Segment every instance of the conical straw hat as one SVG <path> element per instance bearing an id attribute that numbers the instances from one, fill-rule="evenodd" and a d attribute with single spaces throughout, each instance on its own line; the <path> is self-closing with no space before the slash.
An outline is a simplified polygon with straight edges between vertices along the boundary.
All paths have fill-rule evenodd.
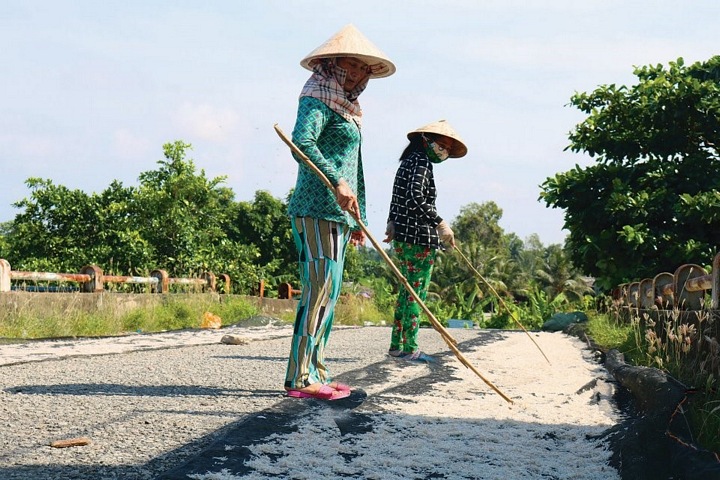
<path id="1" fill-rule="evenodd" d="M 378 78 L 390 76 L 396 71 L 395 65 L 389 60 L 387 56 L 371 42 L 352 24 L 348 24 L 320 46 L 307 55 L 300 63 L 305 68 L 311 71 L 316 61 L 322 58 L 343 57 L 353 57 L 358 58 L 369 65 L 371 70 L 370 78 Z"/>
<path id="2" fill-rule="evenodd" d="M 450 157 L 455 158 L 459 158 L 465 156 L 468 150 L 464 142 L 457 132 L 454 130 L 446 120 L 439 120 L 412 131 L 407 134 L 408 139 L 411 139 L 413 135 L 418 135 L 422 133 L 430 133 L 442 135 L 450 138 L 454 140 L 454 144 L 449 154 Z"/>

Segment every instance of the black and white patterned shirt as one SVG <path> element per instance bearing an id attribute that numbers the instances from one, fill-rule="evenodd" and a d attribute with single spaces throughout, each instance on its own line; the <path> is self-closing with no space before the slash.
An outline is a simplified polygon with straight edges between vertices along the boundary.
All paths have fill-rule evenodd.
<path id="1" fill-rule="evenodd" d="M 437 195 L 434 179 L 433 166 L 425 152 L 415 151 L 402 160 L 395 177 L 388 221 L 394 222 L 395 233 L 394 239 L 401 242 L 440 248 L 440 241 L 436 228 L 443 219 L 438 215 L 435 204 Z"/>

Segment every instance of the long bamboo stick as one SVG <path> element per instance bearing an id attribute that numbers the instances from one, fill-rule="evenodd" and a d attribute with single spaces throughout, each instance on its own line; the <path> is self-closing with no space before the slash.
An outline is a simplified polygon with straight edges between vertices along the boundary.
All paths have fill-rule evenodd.
<path id="1" fill-rule="evenodd" d="M 386 261 L 397 278 L 398 278 L 414 299 L 421 307 L 428 317 L 433 327 L 441 333 L 441 335 L 455 345 L 458 343 L 441 324 L 414 290 L 407 280 L 387 255 L 382 247 L 370 233 L 359 217 L 355 213 L 354 217 L 363 231 L 381 256 Z M 327 178 L 309 158 L 292 142 L 277 125 L 273 126 L 280 137 L 303 161 L 323 182 L 331 191 L 335 191 L 335 188 Z"/>
<path id="2" fill-rule="evenodd" d="M 517 324 L 527 335 L 530 339 L 532 341 L 549 364 L 551 364 L 549 359 L 537 343 L 508 307 L 498 293 L 492 286 L 471 263 L 456 245 L 455 249 L 472 270 L 487 286 L 499 301 L 502 307 L 506 309 L 509 314 Z"/>
<path id="3" fill-rule="evenodd" d="M 429 318 L 432 325 L 441 335 L 443 339 L 461 363 L 471 370 L 506 401 L 512 404 L 515 403 L 488 380 L 473 366 L 469 362 L 456 347 L 457 342 L 442 325 L 432 313 L 426 305 L 392 261 L 359 217 L 359 212 L 355 212 L 353 215 L 361 229 L 380 255 L 388 265 L 396 276 L 416 302 L 420 305 L 424 312 Z M 317 175 L 330 190 L 335 191 L 334 187 L 323 173 L 318 168 L 284 133 L 276 123 L 274 129 L 278 135 L 303 162 L 307 166 Z"/>

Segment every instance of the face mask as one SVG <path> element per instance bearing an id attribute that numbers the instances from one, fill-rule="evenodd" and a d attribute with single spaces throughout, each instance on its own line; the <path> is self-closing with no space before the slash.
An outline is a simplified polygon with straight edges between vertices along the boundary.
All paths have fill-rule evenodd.
<path id="1" fill-rule="evenodd" d="M 436 142 L 430 140 L 427 144 L 428 146 L 427 151 L 429 158 L 432 163 L 440 163 L 448 158 L 449 154 L 448 150 L 443 147 Z"/>

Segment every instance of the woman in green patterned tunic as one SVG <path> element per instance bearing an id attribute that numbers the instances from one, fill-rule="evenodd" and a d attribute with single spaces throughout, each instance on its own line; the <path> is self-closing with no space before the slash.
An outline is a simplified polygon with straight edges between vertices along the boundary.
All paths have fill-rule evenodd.
<path id="1" fill-rule="evenodd" d="M 324 351 L 332 328 L 335 305 L 341 289 L 346 247 L 350 241 L 361 245 L 366 239 L 355 218 L 359 218 L 366 224 L 365 189 L 361 155 L 361 109 L 357 99 L 366 87 L 369 79 L 385 77 L 394 73 L 395 67 L 389 59 L 353 26 L 348 25 L 303 59 L 300 64 L 313 72 L 301 92 L 296 122 L 292 135 L 293 142 L 323 173 L 334 187 L 334 191 L 327 188 L 318 176 L 299 160 L 297 180 L 288 208 L 294 240 L 298 253 L 302 290 L 297 309 L 292 341 L 284 387 L 289 396 L 332 400 L 350 395 L 350 387 L 333 381 L 324 360 Z"/>
<path id="2" fill-rule="evenodd" d="M 454 235 L 447 222 L 440 217 L 436 209 L 437 194 L 434 179 L 433 167 L 449 158 L 460 158 L 468 152 L 463 141 L 447 122 L 440 120 L 408 133 L 409 144 L 400 156 L 400 164 L 395 177 L 389 214 L 385 242 L 391 241 L 399 262 L 399 269 L 421 299 L 425 300 L 431 276 L 437 249 L 441 247 L 441 242 L 448 246 L 455 247 Z M 407 360 L 431 362 L 433 358 L 420 351 L 417 340 L 421 310 L 420 306 L 406 290 L 402 288 L 397 299 L 389 352 L 391 356 L 402 357 Z"/>

